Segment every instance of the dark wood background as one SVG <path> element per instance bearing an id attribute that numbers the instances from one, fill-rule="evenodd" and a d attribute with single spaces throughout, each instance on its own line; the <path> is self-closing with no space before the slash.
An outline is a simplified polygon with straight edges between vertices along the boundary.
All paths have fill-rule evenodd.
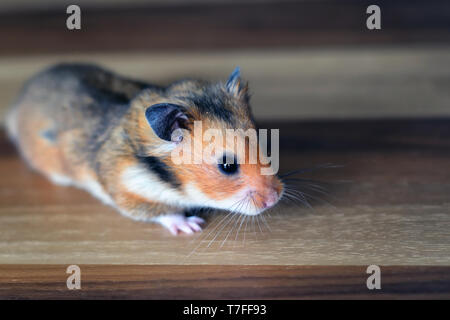
<path id="1" fill-rule="evenodd" d="M 448 43 L 450 39 L 450 3 L 445 0 L 416 1 L 412 0 L 381 0 L 376 2 L 382 9 L 382 31 L 371 31 L 366 28 L 366 8 L 374 1 L 342 0 L 321 1 L 254 1 L 224 2 L 220 1 L 193 3 L 156 3 L 116 6 L 95 2 L 82 4 L 82 30 L 74 32 L 65 28 L 67 2 L 53 2 L 51 6 L 34 6 L 32 10 L 3 10 L 0 14 L 0 54 L 11 54 L 64 53 L 158 50 L 202 50 L 209 49 L 220 50 L 236 48 L 266 48 L 287 47 L 336 46 L 438 44 Z"/>
<path id="2" fill-rule="evenodd" d="M 204 299 L 397 299 L 444 299 L 450 296 L 450 267 L 441 267 L 381 266 L 381 290 L 369 290 L 366 285 L 367 276 L 366 267 L 360 266 L 235 266 L 199 265 L 193 266 L 153 265 L 80 265 L 81 273 L 81 290 L 68 290 L 66 285 L 67 275 L 65 265 L 1 265 L 0 270 L 0 299 L 185 299 L 189 300 Z"/>

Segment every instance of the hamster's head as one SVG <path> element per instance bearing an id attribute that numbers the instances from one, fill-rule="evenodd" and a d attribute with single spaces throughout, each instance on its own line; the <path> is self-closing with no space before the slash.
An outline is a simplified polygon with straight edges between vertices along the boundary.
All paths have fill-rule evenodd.
<path id="1" fill-rule="evenodd" d="M 276 175 L 277 167 L 273 167 L 274 159 L 278 164 L 278 148 L 270 156 L 261 140 L 267 140 L 267 135 L 262 135 L 261 131 L 256 129 L 249 103 L 248 86 L 241 81 L 239 69 L 235 69 L 226 83 L 211 83 L 195 81 L 183 81 L 169 87 L 165 93 L 153 98 L 150 105 L 145 110 L 145 124 L 151 127 L 154 137 L 148 144 L 152 145 L 151 154 L 158 154 L 158 159 L 163 162 L 172 179 L 170 187 L 179 205 L 190 207 L 206 207 L 226 210 L 248 215 L 256 215 L 274 206 L 280 199 L 284 189 L 283 184 Z"/>

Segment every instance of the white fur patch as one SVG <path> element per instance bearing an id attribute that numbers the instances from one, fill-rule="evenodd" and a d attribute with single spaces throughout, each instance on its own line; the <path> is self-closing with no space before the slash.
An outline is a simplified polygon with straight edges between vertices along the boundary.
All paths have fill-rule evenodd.
<path id="1" fill-rule="evenodd" d="M 247 197 L 249 190 L 245 188 L 227 198 L 220 200 L 211 199 L 192 183 L 185 186 L 182 191 L 177 190 L 161 180 L 154 174 L 142 165 L 135 165 L 129 167 L 124 170 L 121 176 L 121 181 L 128 191 L 152 201 L 165 203 L 171 205 L 187 208 L 192 207 L 207 207 L 228 210 L 234 210 L 241 213 L 249 215 L 256 215 L 262 211 L 255 206 L 252 200 Z"/>
<path id="2" fill-rule="evenodd" d="M 49 178 L 53 183 L 58 185 L 65 186 L 75 185 L 74 181 L 70 178 L 69 177 L 57 174 L 51 174 L 50 173 Z"/>
<path id="3" fill-rule="evenodd" d="M 51 174 L 49 177 L 52 182 L 58 185 L 65 186 L 73 186 L 87 191 L 100 200 L 105 204 L 115 207 L 115 203 L 111 198 L 104 190 L 102 186 L 96 181 L 91 179 L 80 182 L 75 181 L 69 177 L 57 174 Z"/>
<path id="4" fill-rule="evenodd" d="M 7 113 L 5 121 L 6 130 L 10 139 L 15 140 L 16 140 L 18 135 L 17 118 L 17 107 L 15 106 Z"/>
<path id="5" fill-rule="evenodd" d="M 154 174 L 142 165 L 134 165 L 125 169 L 121 175 L 121 181 L 128 191 L 143 197 L 151 201 L 155 201 L 170 204 L 176 206 L 189 207 L 191 204 L 187 202 L 180 192 L 161 180 Z"/>
<path id="6" fill-rule="evenodd" d="M 103 188 L 99 183 L 94 180 L 88 180 L 79 185 L 81 186 L 80 187 L 88 191 L 94 196 L 100 200 L 105 204 L 115 207 L 115 204 L 111 197 L 105 192 Z"/>
<path id="7" fill-rule="evenodd" d="M 201 203 L 205 206 L 229 211 L 233 211 L 248 215 L 257 215 L 262 211 L 256 207 L 254 203 L 248 195 L 250 191 L 249 188 L 243 188 L 239 191 L 229 197 L 219 200 L 210 199 L 208 196 L 203 193 L 200 189 L 196 187 L 194 183 L 189 183 L 185 188 L 187 194 L 190 199 L 197 203 Z"/>
<path id="8" fill-rule="evenodd" d="M 152 149 L 152 152 L 157 153 L 166 154 L 171 152 L 176 148 L 177 144 L 178 143 L 173 142 L 169 142 L 160 145 Z"/>

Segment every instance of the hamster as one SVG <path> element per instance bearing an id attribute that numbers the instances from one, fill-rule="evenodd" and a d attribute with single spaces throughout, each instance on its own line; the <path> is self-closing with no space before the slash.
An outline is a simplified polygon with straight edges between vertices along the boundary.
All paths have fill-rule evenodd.
<path id="1" fill-rule="evenodd" d="M 235 70 L 227 81 L 214 83 L 200 80 L 181 80 L 164 87 L 125 78 L 95 65 L 85 64 L 59 64 L 42 71 L 27 81 L 17 99 L 7 114 L 6 127 L 8 134 L 29 166 L 57 184 L 82 188 L 128 217 L 136 220 L 160 223 L 174 235 L 182 233 L 191 234 L 200 230 L 204 220 L 197 216 L 187 216 L 185 212 L 202 208 L 210 208 L 233 211 L 243 214 L 256 215 L 273 206 L 278 202 L 283 192 L 283 182 L 275 175 L 260 175 L 261 164 L 234 163 L 227 160 L 208 163 L 176 164 L 171 157 L 172 149 L 188 141 L 181 136 L 174 140 L 172 136 L 176 130 L 182 129 L 183 134 L 193 135 L 193 122 L 201 121 L 203 131 L 209 128 L 224 130 L 228 128 L 256 129 L 249 103 L 248 87 L 240 78 L 239 69 Z M 219 160 L 237 151 L 224 147 L 223 154 L 215 155 Z"/>

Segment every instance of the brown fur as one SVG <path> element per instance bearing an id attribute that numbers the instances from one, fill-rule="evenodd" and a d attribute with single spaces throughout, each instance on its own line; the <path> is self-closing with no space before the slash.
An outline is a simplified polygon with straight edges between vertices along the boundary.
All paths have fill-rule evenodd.
<path id="1" fill-rule="evenodd" d="M 218 171 L 217 166 L 205 164 L 176 165 L 171 159 L 169 153 L 160 149 L 168 142 L 159 138 L 152 130 L 145 116 L 145 110 L 150 106 L 160 103 L 171 103 L 185 107 L 188 118 L 187 129 L 192 130 L 194 120 L 203 120 L 203 131 L 209 128 L 239 128 L 246 129 L 255 127 L 248 101 L 248 88 L 237 81 L 228 92 L 223 84 L 212 84 L 200 81 L 182 81 L 164 89 L 120 77 L 94 66 L 63 65 L 54 67 L 37 75 L 28 82 L 12 110 L 8 124 L 8 130 L 23 156 L 32 168 L 51 178 L 55 176 L 66 177 L 72 184 L 88 189 L 87 184 L 93 181 L 99 184 L 121 212 L 135 219 L 143 220 L 166 213 L 183 211 L 182 206 L 153 201 L 128 190 L 121 179 L 122 173 L 128 168 L 139 165 L 136 155 L 156 157 L 181 184 L 178 188 L 166 184 L 168 189 L 172 188 L 183 195 L 183 186 L 193 182 L 210 199 L 219 200 L 236 193 L 247 185 L 255 188 L 255 203 L 261 203 L 271 187 L 282 193 L 282 183 L 274 176 L 260 176 L 260 164 L 241 164 L 239 176 L 227 176 Z M 223 109 L 212 106 L 216 113 L 192 102 L 215 94 L 222 99 Z M 233 116 L 227 117 L 220 114 L 228 111 Z"/>

